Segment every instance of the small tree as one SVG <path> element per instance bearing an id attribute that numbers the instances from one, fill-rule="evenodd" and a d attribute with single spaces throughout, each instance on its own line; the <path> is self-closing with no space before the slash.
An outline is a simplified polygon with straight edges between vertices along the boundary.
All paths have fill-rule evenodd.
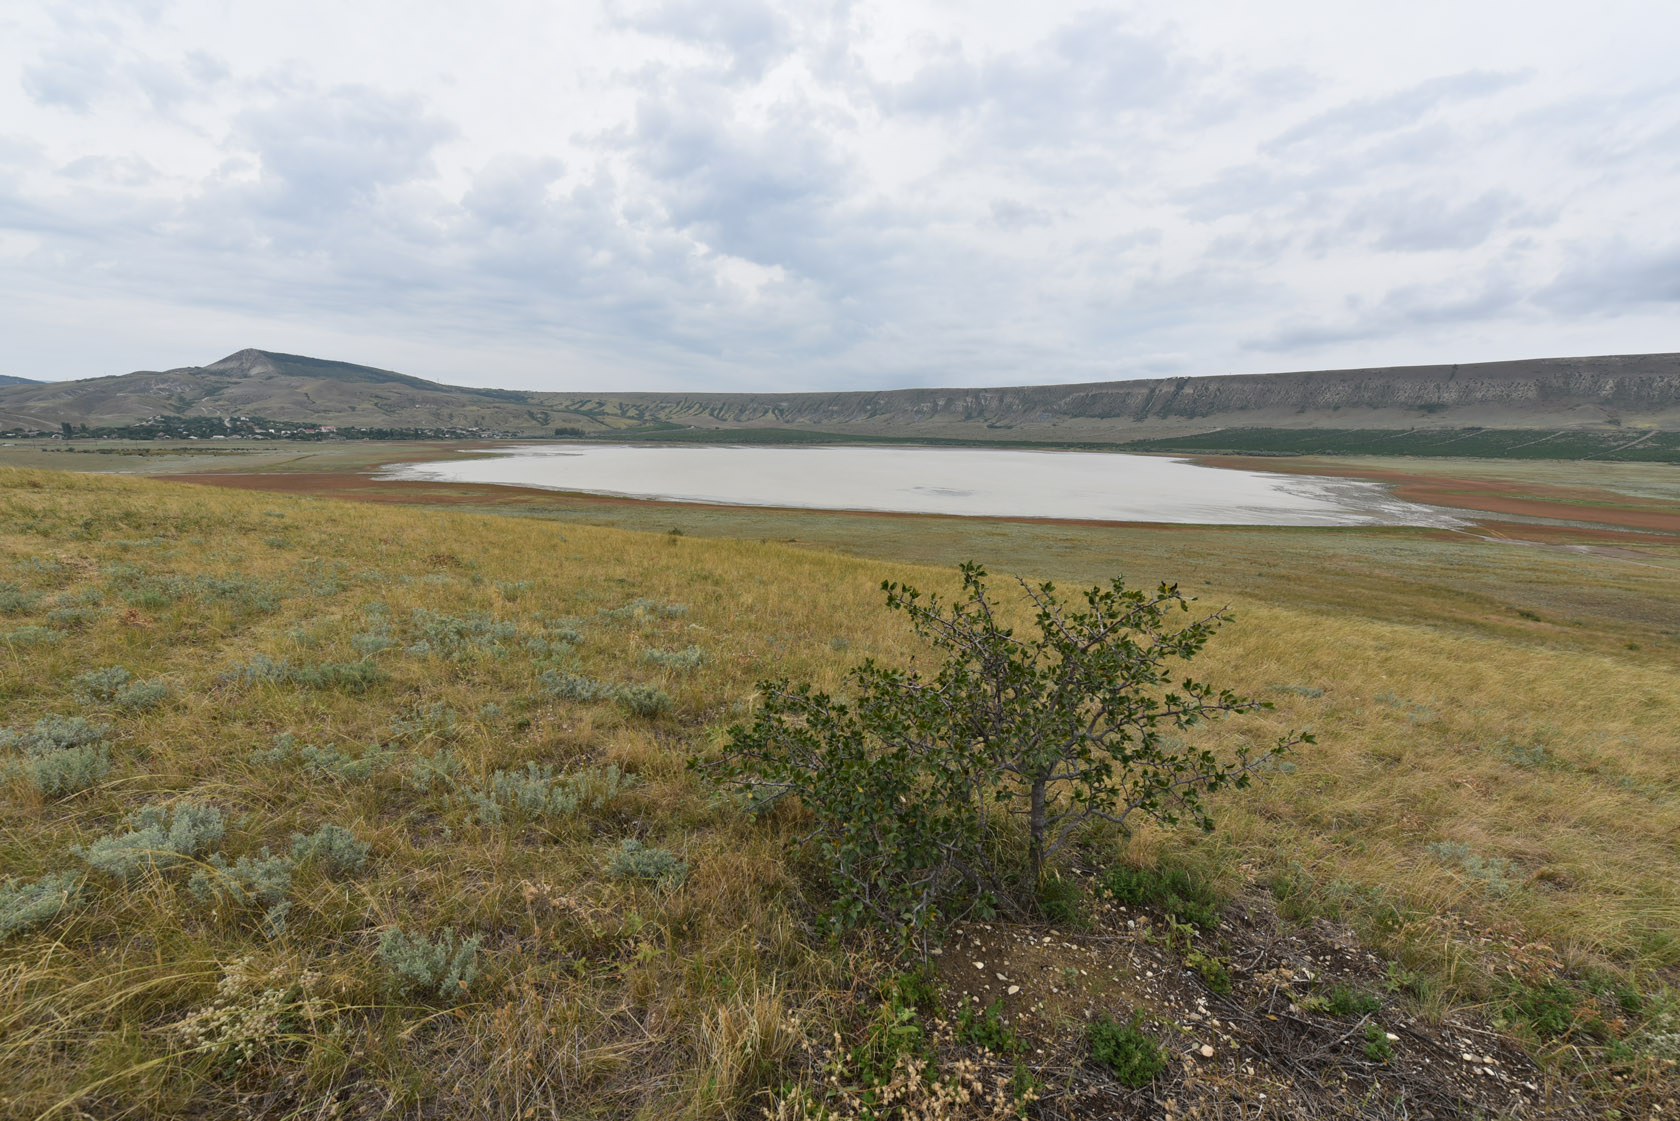
<path id="1" fill-rule="evenodd" d="M 963 597 L 948 603 L 893 582 L 883 584 L 889 609 L 906 612 L 914 629 L 945 659 L 931 677 L 866 661 L 849 672 L 856 700 L 843 700 L 785 680 L 761 683 L 763 701 L 751 724 L 731 727 L 727 749 L 709 766 L 722 778 L 744 787 L 759 805 L 793 793 L 811 815 L 837 898 L 832 918 L 845 926 L 869 917 L 908 932 L 925 926 L 962 889 L 1016 908 L 1012 887 L 1035 889 L 1045 867 L 1089 821 L 1125 823 L 1134 814 L 1169 824 L 1185 820 L 1212 829 L 1205 796 L 1226 787 L 1245 788 L 1255 767 L 1311 737 L 1292 733 L 1261 749 L 1245 744 L 1226 756 L 1191 745 L 1175 734 L 1217 716 L 1272 707 L 1187 677 L 1174 684 L 1175 665 L 1192 659 L 1229 615 L 1223 608 L 1173 627 L 1173 615 L 1189 612 L 1191 600 L 1164 583 L 1153 594 L 1127 588 L 1119 578 L 1083 593 L 1083 605 L 1064 603 L 1052 584 L 1020 585 L 1035 611 L 1036 636 L 1020 637 L 999 621 L 980 565 L 962 564 Z M 1012 818 L 1025 825 L 1025 861 L 1006 857 Z"/>

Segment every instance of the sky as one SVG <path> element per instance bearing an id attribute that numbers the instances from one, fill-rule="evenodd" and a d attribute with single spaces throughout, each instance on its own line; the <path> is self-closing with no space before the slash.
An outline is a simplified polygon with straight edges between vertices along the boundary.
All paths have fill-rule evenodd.
<path id="1" fill-rule="evenodd" d="M 556 390 L 809 390 L 1024 384 L 1680 350 L 1680 5 L 1667 0 L 1383 0 L 1189 0 L 1135 5 L 971 0 L 588 0 L 372 0 L 251 4 L 230 0 L 0 0 L 0 373 L 49 380 L 205 364 L 245 346 L 360 362 L 458 384 Z"/>

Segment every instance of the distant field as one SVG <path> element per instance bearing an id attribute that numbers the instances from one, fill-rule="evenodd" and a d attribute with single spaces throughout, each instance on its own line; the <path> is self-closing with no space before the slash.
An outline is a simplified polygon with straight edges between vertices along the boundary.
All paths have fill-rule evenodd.
<path id="1" fill-rule="evenodd" d="M 948 590 L 955 558 L 1078 586 L 1123 571 L 1137 581 L 1171 578 L 1237 614 L 1195 672 L 1277 701 L 1276 714 L 1208 729 L 1213 745 L 1309 725 L 1320 740 L 1249 794 L 1219 800 L 1217 833 L 1094 834 L 1066 871 L 1079 884 L 1116 863 L 1186 867 L 1219 887 L 1231 920 L 1194 943 L 1234 971 L 1233 1025 L 1269 1031 L 1254 1005 L 1283 981 L 1254 963 L 1309 934 L 1325 956 L 1348 929 L 1386 960 L 1348 972 L 1396 1038 L 1393 1059 L 1271 1059 L 1261 1035 L 1211 1061 L 1176 1056 L 1160 1092 L 1188 1102 L 1264 1088 L 1296 1116 L 1333 1116 L 1379 1085 L 1427 1088 L 1468 1113 L 1550 1100 L 1521 1116 L 1643 1115 L 1675 1092 L 1680 1018 L 1680 549 L 1665 535 L 1590 534 L 1570 549 L 1438 531 L 1173 529 L 691 508 L 479 489 L 392 489 L 349 477 L 349 503 L 322 498 L 330 473 L 225 478 L 316 488 L 308 495 L 251 493 L 82 474 L 0 469 L 0 690 L 9 729 L 0 834 L 3 892 L 48 882 L 67 906 L 3 899 L 23 919 L 0 944 L 0 1105 L 16 1116 L 233 1116 L 254 1108 L 292 1115 L 751 1117 L 790 1082 L 822 1087 L 821 1044 L 833 1030 L 866 1053 L 882 1026 L 882 947 L 827 942 L 812 926 L 816 881 L 790 853 L 798 818 L 754 821 L 682 767 L 750 704 L 756 679 L 784 672 L 832 686 L 862 656 L 904 661 L 916 647 L 879 607 L 882 578 Z M 1181 1050 L 1202 1038 L 1138 964 L 1216 1002 L 1176 960 L 1158 911 L 1116 913 L 1087 896 L 1084 920 L 973 931 L 974 939 L 1059 937 L 1057 956 L 1038 949 L 1003 1006 L 1051 1103 L 1099 1086 L 1083 1057 L 1083 1017 L 1092 1007 L 1142 1013 Z M 180 864 L 114 878 L 77 852 L 117 851 L 142 806 L 214 808 L 222 832 Z M 458 993 L 393 987 L 389 932 L 479 939 L 476 973 Z M 47 792 L 24 736 L 55 715 L 100 726 L 82 788 Z M 1474 1040 L 1513 1077 L 1426 1083 Z M 641 879 L 620 856 L 627 839 L 669 853 L 687 869 L 680 880 Z M 342 866 L 297 841 L 331 824 L 368 850 Z M 940 1001 L 975 988 L 975 953 L 952 951 L 939 972 Z M 1359 1025 L 1303 1009 L 1324 1019 L 1325 1042 Z"/>

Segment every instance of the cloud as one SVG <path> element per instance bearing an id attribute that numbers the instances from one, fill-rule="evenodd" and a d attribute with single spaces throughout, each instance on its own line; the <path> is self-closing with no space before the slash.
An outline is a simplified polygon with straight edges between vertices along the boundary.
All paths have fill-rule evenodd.
<path id="1" fill-rule="evenodd" d="M 1027 205 L 1015 199 L 996 199 L 991 202 L 989 223 L 996 228 L 1010 232 L 1017 232 L 1032 227 L 1050 225 L 1054 218 L 1045 208 Z"/>
<path id="2" fill-rule="evenodd" d="M 387 94 L 362 86 L 342 86 L 319 93 L 292 98 L 243 112 L 234 122 L 234 139 L 259 159 L 261 172 L 254 195 L 265 215 L 298 223 L 324 221 L 372 203 L 380 192 L 432 175 L 434 147 L 457 133 L 454 125 L 429 111 L 417 97 Z"/>
<path id="3" fill-rule="evenodd" d="M 1276 353 L 1307 351 L 1333 344 L 1382 340 L 1407 332 L 1445 328 L 1491 319 L 1517 308 L 1526 293 L 1503 272 L 1495 270 L 1468 283 L 1456 285 L 1402 285 L 1389 290 L 1373 307 L 1356 309 L 1355 314 L 1339 321 L 1287 323 L 1267 335 L 1245 341 L 1246 349 Z"/>
<path id="4" fill-rule="evenodd" d="M 528 353 L 527 376 L 552 386 L 562 370 L 614 371 L 630 384 L 780 386 L 1002 383 L 1241 368 L 1257 354 L 1435 353 L 1470 346 L 1530 348 L 1535 325 L 1568 320 L 1586 337 L 1624 309 L 1672 310 L 1677 253 L 1657 240 L 1679 178 L 1680 90 L 1662 66 L 1584 49 L 1564 65 L 1490 38 L 1472 63 L 1451 26 L 1431 53 L 1349 33 L 1330 46 L 1182 8 L 1170 15 L 1049 7 L 965 11 L 854 0 L 592 0 L 541 27 L 527 11 L 492 5 L 469 21 L 372 0 L 353 18 L 319 0 L 300 0 L 281 17 L 250 7 L 215 17 L 188 0 L 146 13 L 121 4 L 62 6 L 21 18 L 7 57 L 21 80 L 0 92 L 0 328 L 10 340 L 47 335 L 30 310 L 46 300 L 156 300 L 169 321 L 305 323 L 414 354 Z M 399 29 L 369 53 L 355 37 L 366 22 Z"/>
<path id="5" fill-rule="evenodd" d="M 1619 240 L 1611 244 L 1576 250 L 1568 264 L 1536 294 L 1536 303 L 1554 313 L 1609 315 L 1627 314 L 1654 304 L 1680 304 L 1680 242 L 1651 246 L 1633 246 Z"/>
<path id="6" fill-rule="evenodd" d="M 1526 81 L 1529 75 L 1472 71 L 1432 79 L 1384 96 L 1360 98 L 1319 114 L 1283 131 L 1261 149 L 1276 155 L 1307 144 L 1323 147 L 1357 142 L 1370 137 L 1411 127 L 1437 108 L 1461 102 L 1488 97 Z"/>
<path id="7" fill-rule="evenodd" d="M 38 105 L 66 109 L 76 113 L 88 113 L 94 102 L 121 84 L 115 53 L 101 42 L 56 49 L 46 53 L 37 61 L 22 68 L 21 83 L 26 94 Z"/>
<path id="8" fill-rule="evenodd" d="M 1372 244 L 1380 250 L 1402 252 L 1472 249 L 1484 243 L 1499 229 L 1544 226 L 1552 220 L 1530 212 L 1517 197 L 1505 190 L 1493 190 L 1460 202 L 1444 196 L 1392 191 L 1366 197 L 1355 204 L 1342 228 L 1349 233 L 1373 233 Z"/>
<path id="9" fill-rule="evenodd" d="M 756 81 L 790 52 L 793 43 L 792 22 L 764 0 L 663 0 L 640 8 L 616 11 L 610 19 L 616 26 L 693 46 L 723 61 L 732 80 Z"/>

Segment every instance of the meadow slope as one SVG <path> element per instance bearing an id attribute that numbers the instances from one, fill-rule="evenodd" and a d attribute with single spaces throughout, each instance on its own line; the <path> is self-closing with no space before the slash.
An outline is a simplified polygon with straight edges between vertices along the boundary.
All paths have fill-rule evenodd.
<path id="1" fill-rule="evenodd" d="M 822 900 L 792 812 L 759 820 L 683 766 L 749 710 L 760 677 L 787 675 L 835 688 L 864 655 L 902 663 L 917 650 L 880 603 L 884 578 L 948 592 L 954 572 L 757 540 L 706 538 L 34 470 L 0 469 L 0 779 L 0 1115 L 17 1116 L 673 1117 L 808 1116 L 823 1093 L 844 1114 L 904 1009 L 979 998 L 956 984 L 952 954 L 932 991 L 912 991 L 884 945 L 826 937 L 815 917 Z M 1319 739 L 1250 791 L 1219 799 L 1215 834 L 1093 832 L 1064 872 L 1072 893 L 1043 933 L 1085 953 L 1152 955 L 1206 1009 L 1189 949 L 1224 963 L 1241 995 L 1262 991 L 1239 930 L 1294 931 L 1377 952 L 1363 1025 L 1389 1025 L 1395 1054 L 1354 1055 L 1319 1086 L 1254 1041 L 1198 1059 L 1205 1026 L 1147 1004 L 1120 958 L 1044 964 L 1053 992 L 995 993 L 1009 1033 L 928 1027 L 930 1069 L 947 1079 L 978 1069 L 1008 1098 L 993 1115 L 1088 1116 L 1107 1089 L 1084 1061 L 1084 1016 L 1140 1010 L 1172 1054 L 1155 1090 L 1112 1098 L 1145 1117 L 1271 1088 L 1248 1115 L 1402 1116 L 1393 1081 L 1424 1048 L 1485 1033 L 1486 1075 L 1450 1102 L 1533 1117 L 1672 1104 L 1680 1024 L 1680 668 L 1643 648 L 1673 635 L 1652 623 L 1628 640 L 1620 608 L 1562 626 L 1523 615 L 1453 621 L 1473 593 L 1412 613 L 1440 548 L 1423 538 L 1312 546 L 1327 562 L 1238 588 L 1270 538 L 1208 539 L 1200 562 L 1145 534 L 1139 570 L 1168 577 L 1178 560 L 1215 571 L 1237 617 L 1196 664 L 1196 675 L 1275 700 L 1277 711 L 1208 728 L 1219 746 L 1307 725 Z M 1229 909 L 1187 935 L 1148 902 L 1120 912 L 1090 889 L 1117 866 L 1183 869 Z M 1272 1019 L 1336 1010 L 1310 969 Z M 1666 613 L 1661 573 L 1622 586 Z M 1089 558 L 1058 566 L 1054 550 L 1031 575 L 1088 577 Z M 1564 559 L 1534 554 L 1549 589 L 1565 584 Z M 1411 576 L 1379 596 L 1386 549 Z M 1337 590 L 1317 600 L 1284 592 L 1323 577 Z M 1495 1078 L 1493 1052 L 1528 1073 Z"/>

